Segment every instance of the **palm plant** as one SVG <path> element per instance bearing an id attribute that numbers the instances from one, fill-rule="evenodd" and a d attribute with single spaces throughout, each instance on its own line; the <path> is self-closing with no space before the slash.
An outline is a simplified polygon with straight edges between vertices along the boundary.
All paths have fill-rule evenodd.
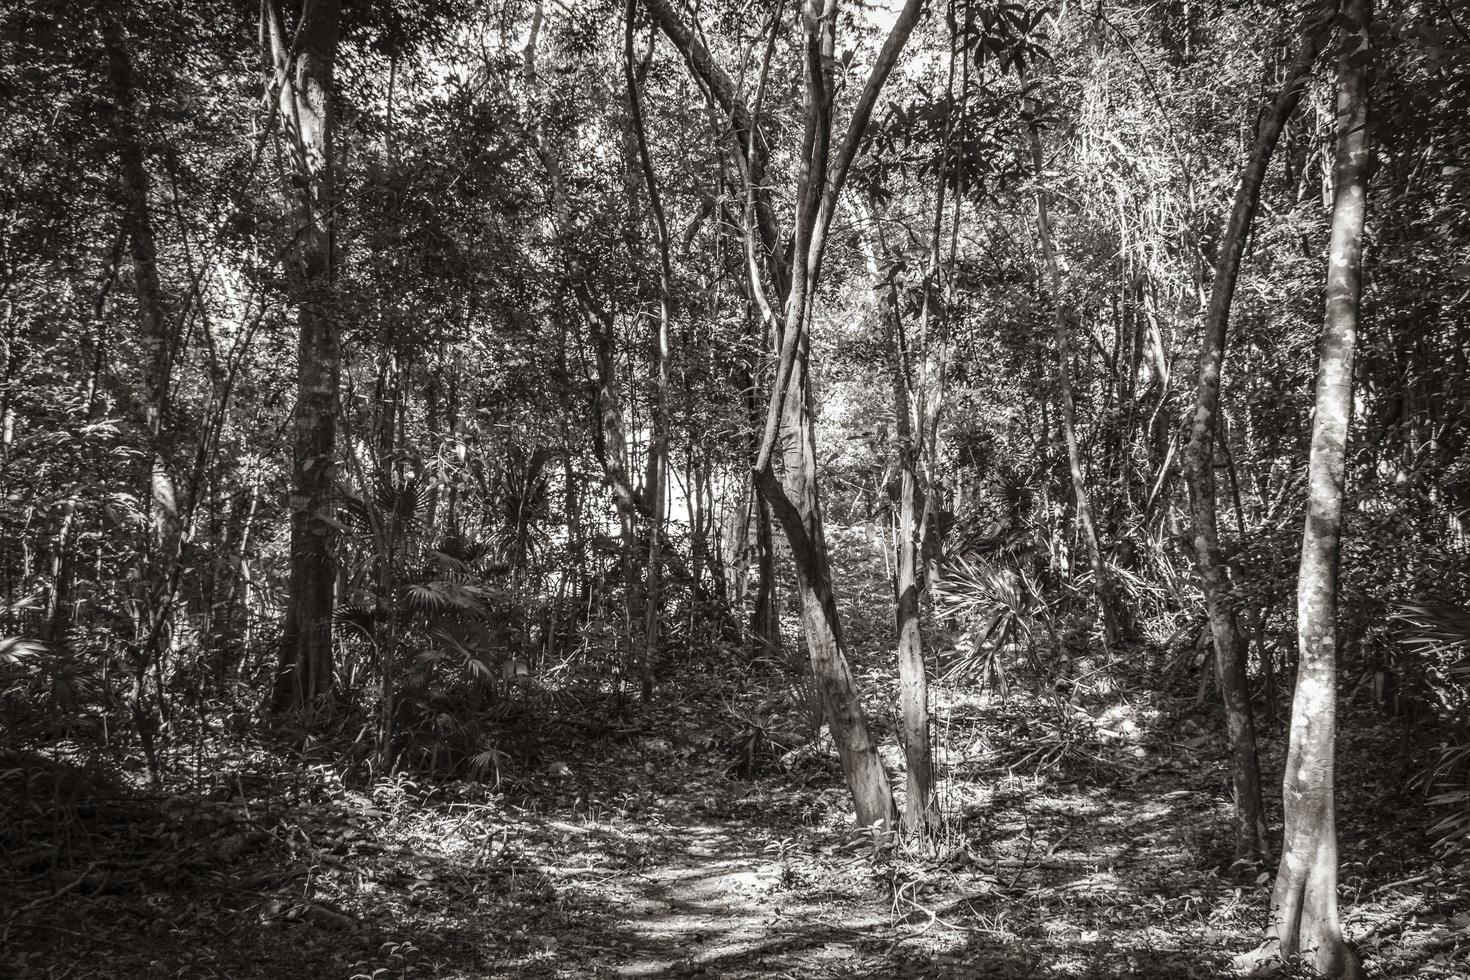
<path id="1" fill-rule="evenodd" d="M 1035 655 L 1037 624 L 1044 627 L 1050 639 L 1055 640 L 1057 634 L 1053 614 L 1031 579 L 1024 571 L 977 559 L 973 561 L 958 557 L 951 560 L 943 581 L 934 583 L 933 590 L 936 600 L 948 615 L 969 625 L 970 641 L 968 649 L 953 659 L 944 675 L 945 680 L 974 678 L 981 684 L 992 683 L 1003 697 L 1009 686 L 1002 657 L 1005 651 L 1019 647 L 1035 665 L 1041 667 Z"/>
<path id="2" fill-rule="evenodd" d="M 426 670 L 439 660 L 458 659 L 472 675 L 491 656 L 489 632 L 469 626 L 489 619 L 502 604 L 503 592 L 480 579 L 473 567 L 480 551 L 456 536 L 432 546 L 425 517 L 430 497 L 428 485 L 417 476 L 398 476 L 380 471 L 361 496 L 344 493 L 340 521 L 361 559 L 352 577 L 359 598 L 340 607 L 338 623 L 353 628 L 375 650 L 381 691 L 378 760 L 384 771 L 392 767 L 395 722 L 400 712 L 394 700 L 399 692 L 398 664 L 404 648 L 419 648 L 418 665 Z"/>
<path id="3" fill-rule="evenodd" d="M 1400 643 L 1419 659 L 1425 671 L 1443 678 L 1439 693 L 1447 701 L 1450 715 L 1458 714 L 1462 722 L 1456 727 L 1457 738 L 1440 745 L 1438 758 L 1415 777 L 1415 783 L 1430 794 L 1428 804 L 1449 811 L 1430 828 L 1439 846 L 1456 852 L 1470 847 L 1470 728 L 1464 721 L 1470 677 L 1470 609 L 1446 604 L 1404 604 L 1393 617 L 1400 625 Z"/>

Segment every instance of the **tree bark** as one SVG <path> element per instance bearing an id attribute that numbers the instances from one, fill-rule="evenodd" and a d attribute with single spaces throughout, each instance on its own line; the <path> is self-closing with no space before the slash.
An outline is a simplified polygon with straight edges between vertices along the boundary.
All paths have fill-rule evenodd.
<path id="1" fill-rule="evenodd" d="M 272 706 L 278 711 L 325 709 L 333 684 L 332 621 L 336 572 L 335 492 L 338 397 L 341 364 L 340 333 L 335 314 L 335 193 L 331 144 L 334 126 L 331 88 L 339 31 L 340 0 L 313 0 L 302 4 L 298 23 L 287 29 L 277 0 L 265 0 L 262 35 L 278 98 L 294 183 L 298 186 L 297 228 L 289 261 L 289 280 L 298 317 L 297 386 L 290 507 L 291 513 L 289 590 Z"/>
<path id="2" fill-rule="evenodd" d="M 918 574 L 925 494 L 921 487 L 920 461 L 926 451 L 925 387 L 915 394 L 912 375 L 914 354 L 902 319 L 898 283 L 893 275 L 883 280 L 879 257 L 888 265 L 894 261 L 876 217 L 876 207 L 871 207 L 858 223 L 868 226 L 864 251 L 870 274 L 882 295 L 878 302 L 884 322 L 893 395 L 899 487 L 894 572 L 896 638 L 902 731 L 906 763 L 905 828 L 911 833 L 923 834 L 933 822 L 933 773 L 927 676 L 920 611 L 921 588 Z M 926 340 L 933 272 L 937 270 L 940 223 L 945 204 L 942 185 L 936 196 L 933 243 L 929 250 L 930 274 L 925 277 L 920 333 Z"/>
<path id="3" fill-rule="evenodd" d="M 770 503 L 792 547 L 805 636 L 817 692 L 841 762 L 860 827 L 891 828 L 896 816 L 891 787 L 878 755 L 877 743 L 871 734 L 847 657 L 833 590 L 818 495 L 813 434 L 806 387 L 803 380 L 801 393 L 792 392 L 785 473 L 779 483 L 769 468 L 755 473 L 760 490 Z"/>
<path id="4" fill-rule="evenodd" d="M 1262 184 L 1284 125 L 1293 112 L 1317 55 L 1321 35 L 1309 24 L 1280 90 L 1258 120 L 1256 139 L 1244 168 L 1219 255 L 1200 346 L 1197 391 L 1189 442 L 1184 453 L 1184 467 L 1191 497 L 1196 558 L 1214 645 L 1225 715 L 1234 801 L 1235 856 L 1250 860 L 1268 858 L 1270 851 L 1261 792 L 1254 721 L 1248 683 L 1246 639 L 1240 627 L 1237 607 L 1220 548 L 1214 462 L 1229 314 L 1245 250 L 1258 206 Z"/>
<path id="5" fill-rule="evenodd" d="M 147 678 L 152 674 L 159 683 L 154 693 L 161 695 L 161 681 L 155 668 L 171 641 L 173 600 L 180 571 L 183 525 L 171 468 L 168 417 L 170 379 L 176 341 L 167 311 L 158 270 L 156 238 L 150 203 L 150 183 L 136 98 L 133 64 L 124 26 L 116 15 L 104 18 L 103 27 L 117 138 L 125 221 L 132 259 L 140 341 L 145 353 L 143 368 L 144 410 L 149 466 L 145 496 L 149 520 L 138 549 L 137 630 L 131 655 L 134 682 L 130 697 L 133 716 L 148 762 L 152 784 L 160 783 L 153 738 L 157 725 L 148 694 Z"/>
<path id="6" fill-rule="evenodd" d="M 754 525 L 756 553 L 757 586 L 750 621 L 750 630 L 763 654 L 778 653 L 781 648 L 781 641 L 776 574 L 776 561 L 771 506 L 753 482 L 751 488 L 754 501 L 747 520 Z M 769 331 L 757 331 L 752 327 L 746 334 L 746 346 L 750 354 L 742 359 L 738 368 L 742 399 L 751 427 L 751 457 L 753 462 L 759 456 L 762 415 L 756 381 L 756 349 L 762 349 L 770 342 Z M 749 534 L 748 529 L 741 537 L 739 546 L 743 549 L 748 545 Z"/>
<path id="7" fill-rule="evenodd" d="M 894 372 L 894 406 L 897 424 L 900 483 L 895 608 L 900 696 L 907 775 L 904 821 L 910 833 L 923 833 L 933 820 L 933 774 L 927 680 L 920 615 L 920 589 L 917 572 L 919 523 L 919 457 L 922 450 L 914 436 L 907 376 L 903 363 L 907 360 L 896 322 L 893 326 Z M 891 313 L 896 321 L 897 309 Z"/>
<path id="8" fill-rule="evenodd" d="M 1337 636 L 1337 590 L 1346 452 L 1353 397 L 1352 380 L 1361 286 L 1362 233 L 1366 214 L 1370 159 L 1368 131 L 1371 8 L 1369 0 L 1348 0 L 1340 15 L 1344 27 L 1337 82 L 1337 145 L 1323 336 L 1318 371 L 1307 492 L 1307 511 L 1298 583 L 1298 630 L 1299 664 L 1284 782 L 1284 846 L 1271 903 L 1275 954 L 1285 959 L 1301 957 L 1321 976 L 1356 980 L 1363 975 L 1361 964 L 1341 934 L 1337 892 L 1338 862 L 1335 823 L 1335 723 Z"/>

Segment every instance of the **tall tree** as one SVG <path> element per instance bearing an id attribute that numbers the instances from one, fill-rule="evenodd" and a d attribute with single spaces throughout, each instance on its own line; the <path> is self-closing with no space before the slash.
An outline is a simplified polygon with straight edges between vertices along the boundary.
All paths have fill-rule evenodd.
<path id="1" fill-rule="evenodd" d="M 667 494 L 669 442 L 669 376 L 672 273 L 668 224 L 646 132 L 640 87 L 634 54 L 634 21 L 638 0 L 628 0 L 625 11 L 623 64 L 632 125 L 636 139 L 640 168 L 649 198 L 655 228 L 659 257 L 657 294 L 659 310 L 655 346 L 655 370 L 654 415 L 649 446 L 645 496 L 651 511 L 649 528 L 644 648 L 639 660 L 641 694 L 644 700 L 652 698 L 654 658 L 657 652 L 661 618 L 661 549 L 665 526 Z"/>
<path id="2" fill-rule="evenodd" d="M 1263 182 L 1282 130 L 1293 112 L 1316 59 L 1325 26 L 1320 17 L 1309 21 L 1278 92 L 1260 115 L 1255 139 L 1239 182 L 1230 218 L 1220 245 L 1198 358 L 1198 383 L 1189 441 L 1184 454 L 1184 468 L 1190 489 L 1196 558 L 1214 645 L 1226 720 L 1234 799 L 1235 849 L 1238 858 L 1265 858 L 1269 853 L 1256 746 L 1255 728 L 1246 670 L 1246 637 L 1239 624 L 1238 611 L 1221 552 L 1215 486 L 1215 450 L 1229 315 L 1244 255 L 1258 207 Z"/>
<path id="3" fill-rule="evenodd" d="M 154 715 L 147 707 L 146 678 L 167 642 L 184 529 L 171 462 L 171 440 L 168 420 L 172 369 L 177 343 L 158 270 L 156 231 L 150 199 L 151 188 L 135 86 L 133 62 L 126 30 L 118 14 L 104 19 L 103 32 L 108 63 L 125 219 L 124 225 L 132 260 L 140 340 L 144 351 L 143 394 L 149 466 L 145 497 L 149 516 L 145 540 L 138 549 L 138 634 L 134 644 L 131 707 L 155 785 L 160 780 L 153 744 Z"/>
<path id="4" fill-rule="evenodd" d="M 332 147 L 334 125 L 332 83 L 339 38 L 340 0 L 303 0 L 293 23 L 287 24 L 279 0 L 263 0 L 261 17 L 262 42 L 292 173 L 295 225 L 288 257 L 288 276 L 299 325 L 290 508 L 291 517 L 289 586 L 273 700 L 276 710 L 322 708 L 333 684 L 332 623 L 336 573 L 335 486 L 341 352 L 340 329 L 333 305 L 336 291 L 335 194 Z"/>
<path id="5" fill-rule="evenodd" d="M 1355 980 L 1363 975 L 1361 963 L 1343 938 L 1338 911 L 1338 864 L 1334 790 L 1338 627 L 1338 580 L 1346 452 L 1353 397 L 1353 365 L 1360 310 L 1362 239 L 1367 206 L 1370 160 L 1368 125 L 1371 57 L 1369 0 L 1348 0 L 1341 13 L 1344 38 L 1338 61 L 1336 108 L 1336 152 L 1324 322 L 1318 370 L 1307 487 L 1307 510 L 1298 581 L 1298 671 L 1284 781 L 1284 845 L 1271 902 L 1272 930 L 1279 957 L 1303 957 L 1321 976 Z"/>
<path id="6" fill-rule="evenodd" d="M 840 757 L 860 825 L 890 827 L 895 815 L 892 793 L 851 674 L 833 590 L 820 501 L 815 433 L 815 410 L 810 365 L 810 330 L 828 234 L 851 164 L 866 133 L 877 100 L 922 11 L 924 0 L 908 0 L 899 14 L 858 99 L 842 141 L 834 148 L 832 113 L 835 91 L 837 0 L 809 0 L 802 9 L 805 94 L 801 168 L 796 191 L 796 212 L 783 321 L 761 450 L 754 468 L 758 485 L 784 530 L 795 558 L 806 639 L 819 696 Z M 778 482 L 771 463 L 778 441 L 783 444 L 783 471 Z"/>
<path id="7" fill-rule="evenodd" d="M 753 468 L 755 482 L 787 537 L 795 561 L 803 622 L 814 679 L 861 825 L 891 827 L 895 817 L 893 796 L 849 666 L 833 589 L 821 509 L 815 436 L 815 411 L 810 373 L 810 327 L 828 234 L 842 191 L 880 95 L 924 8 L 923 0 L 908 0 L 897 16 L 853 108 L 844 137 L 834 145 L 833 112 L 836 90 L 838 0 L 807 0 L 800 10 L 804 100 L 794 223 L 789 250 L 782 245 L 773 208 L 762 190 L 766 149 L 758 131 L 758 120 L 745 106 L 728 75 L 716 65 L 706 46 L 663 0 L 647 0 L 650 11 L 731 123 L 732 148 L 741 165 L 756 234 L 747 234 L 752 293 L 765 297 L 760 265 L 780 302 L 760 301 L 764 312 L 777 325 L 775 369 L 759 451 Z M 765 260 L 756 262 L 752 239 L 759 237 Z M 783 461 L 779 478 L 773 461 L 779 447 Z"/>

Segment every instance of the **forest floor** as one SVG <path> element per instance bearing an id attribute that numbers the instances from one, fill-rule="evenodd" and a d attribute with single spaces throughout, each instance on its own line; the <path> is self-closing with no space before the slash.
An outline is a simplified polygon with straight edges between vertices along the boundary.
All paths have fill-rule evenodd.
<path id="1" fill-rule="evenodd" d="M 778 737 L 804 709 L 792 691 L 756 683 L 766 672 L 690 658 L 655 703 L 615 712 L 608 698 L 562 702 L 555 712 L 527 717 L 537 751 L 504 757 L 499 784 L 406 777 L 345 786 L 330 765 L 286 761 L 279 751 L 214 732 L 171 760 L 165 791 L 148 791 L 57 750 L 0 757 L 0 976 L 19 978 L 431 978 L 593 977 L 854 978 L 1183 978 L 1227 975 L 1230 956 L 1254 947 L 1264 924 L 1269 869 L 1230 866 L 1226 775 L 1210 704 L 1113 685 L 1075 704 L 1014 689 L 1005 697 L 947 685 L 934 692 L 943 818 L 931 845 L 898 847 L 855 828 L 835 758 L 821 740 L 791 751 Z M 1350 700 L 1344 710 L 1339 797 L 1345 927 L 1375 977 L 1470 977 L 1470 858 L 1438 859 L 1427 843 L 1432 811 L 1405 786 L 1416 750 L 1376 714 Z M 881 738 L 892 744 L 892 667 L 872 657 L 863 676 Z M 1266 727 L 1263 770 L 1273 785 L 1283 762 L 1280 725 Z"/>
<path id="2" fill-rule="evenodd" d="M 550 728 L 537 768 L 495 787 L 398 779 L 358 790 L 345 787 L 323 767 L 281 775 L 279 758 L 261 751 L 210 761 L 212 793 L 131 791 L 66 765 L 11 758 L 2 774 L 7 849 L 0 909 L 0 975 L 18 977 L 488 978 L 493 977 L 1213 977 L 1260 935 L 1266 892 L 1253 869 L 1229 869 L 1223 770 L 1213 735 L 1201 732 L 1194 716 L 1097 719 L 1091 737 L 1057 740 L 1033 720 L 1047 709 L 1018 694 L 1003 701 L 943 691 L 939 715 L 945 731 L 946 821 L 933 848 L 901 851 L 856 830 L 836 766 L 824 753 L 751 779 L 736 774 L 753 728 L 736 747 L 711 735 L 724 708 L 714 699 L 659 704 L 611 719 Z M 1470 977 L 1470 862 L 1447 868 L 1423 847 L 1423 801 L 1391 790 L 1393 767 L 1369 764 L 1384 733 L 1364 730 L 1346 740 L 1342 830 L 1346 928 L 1376 976 Z"/>

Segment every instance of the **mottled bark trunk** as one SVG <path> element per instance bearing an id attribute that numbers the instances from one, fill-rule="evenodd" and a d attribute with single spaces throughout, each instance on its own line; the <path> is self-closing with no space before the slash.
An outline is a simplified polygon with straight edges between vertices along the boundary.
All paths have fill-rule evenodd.
<path id="1" fill-rule="evenodd" d="M 1056 374 L 1057 400 L 1068 457 L 1077 530 L 1083 540 L 1094 580 L 1094 588 L 1103 621 L 1105 639 L 1110 648 L 1125 636 L 1120 610 L 1115 602 L 1109 573 L 1096 531 L 1076 428 L 1074 399 L 1071 378 L 1071 328 L 1063 298 L 1061 276 L 1049 218 L 1047 195 L 1041 185 L 1044 164 L 1039 131 L 1034 122 L 1030 129 L 1031 148 L 1036 180 L 1037 230 L 1052 292 L 1057 358 Z"/>
<path id="2" fill-rule="evenodd" d="M 636 530 L 637 502 L 627 471 L 627 447 L 622 406 L 621 383 L 617 369 L 614 327 L 611 318 L 589 311 L 589 321 L 597 332 L 595 347 L 599 383 L 597 401 L 599 418 L 600 456 L 606 481 L 611 491 L 619 521 L 625 600 L 624 642 L 626 654 L 630 661 L 635 656 L 633 646 L 633 626 L 641 606 L 640 593 L 635 573 L 635 558 L 638 547 Z"/>
<path id="3" fill-rule="evenodd" d="M 900 497 L 896 581 L 896 605 L 897 649 L 901 712 L 903 720 L 903 738 L 907 775 L 904 822 L 909 832 L 922 833 L 934 820 L 932 785 L 933 774 L 927 680 L 920 615 L 920 591 L 917 574 L 919 509 L 918 496 L 917 452 L 911 441 L 900 435 Z"/>
<path id="4" fill-rule="evenodd" d="M 913 389 L 913 358 L 901 313 L 897 283 L 889 276 L 878 301 L 884 320 L 893 397 L 899 489 L 894 562 L 895 611 L 900 711 L 903 721 L 902 736 L 906 762 L 905 828 L 912 833 L 924 833 L 934 820 L 932 785 L 933 775 L 927 678 L 920 613 L 921 588 L 919 582 L 920 538 L 927 523 L 920 514 L 927 509 L 920 485 L 920 465 L 927 430 L 922 406 L 924 391 L 919 391 L 917 411 Z M 883 266 L 893 263 L 873 208 L 858 220 L 865 229 L 864 251 L 870 275 L 880 283 Z M 939 219 L 944 207 L 942 192 L 936 200 L 936 220 L 930 262 L 937 265 Z M 926 280 L 920 335 L 926 337 L 931 283 Z M 932 568 L 925 581 L 935 580 Z"/>
<path id="5" fill-rule="evenodd" d="M 290 571 L 279 661 L 272 701 L 276 711 L 324 709 L 333 686 L 332 622 L 336 574 L 335 490 L 340 338 L 333 305 L 335 291 L 334 188 L 331 146 L 333 123 L 331 90 L 339 27 L 339 0 L 316 0 L 302 5 L 299 22 L 288 29 L 274 0 L 265 4 L 263 34 L 278 96 L 286 143 L 298 190 L 295 237 L 288 261 L 288 278 L 298 317 L 297 383 L 291 485 Z"/>
<path id="6" fill-rule="evenodd" d="M 235 675 L 243 652 L 249 619 L 248 598 L 249 581 L 247 563 L 254 522 L 259 504 L 259 478 L 257 473 L 246 492 L 248 496 L 232 505 L 227 521 L 224 546 L 215 558 L 214 576 L 216 583 L 210 642 L 217 687 L 222 690 Z"/>
<path id="7" fill-rule="evenodd" d="M 1337 84 L 1337 150 L 1322 343 L 1318 372 L 1308 480 L 1307 514 L 1298 583 L 1298 630 L 1299 664 L 1284 782 L 1284 846 L 1271 903 L 1275 953 L 1285 958 L 1300 957 L 1325 978 L 1361 978 L 1361 963 L 1342 937 L 1337 896 L 1338 861 L 1335 822 L 1335 718 L 1337 638 L 1337 590 L 1346 452 L 1352 405 L 1352 376 L 1360 298 L 1362 235 L 1366 211 L 1370 155 L 1368 135 L 1371 6 L 1368 0 L 1348 0 L 1340 16 L 1344 29 Z"/>
<path id="8" fill-rule="evenodd" d="M 757 588 L 751 618 L 752 632 L 767 652 L 779 652 L 782 645 L 778 610 L 773 523 L 769 502 L 757 492 L 755 522 L 757 554 Z"/>
<path id="9" fill-rule="evenodd" d="M 777 339 L 776 372 L 753 473 L 757 486 L 783 527 L 796 561 L 806 636 L 815 679 L 861 824 L 891 827 L 895 816 L 891 789 L 877 753 L 845 655 L 831 583 L 820 510 L 808 360 L 810 312 L 820 277 L 826 237 L 850 168 L 868 128 L 878 98 L 922 12 L 925 0 L 905 0 L 856 102 L 843 139 L 835 146 L 832 137 L 832 107 L 836 82 L 835 34 L 839 15 L 839 0 L 805 0 L 801 15 L 805 103 L 793 233 L 789 252 L 785 251 L 763 180 L 765 145 L 759 134 L 759 94 L 755 114 L 748 111 L 728 76 L 715 65 L 707 48 L 664 0 L 645 0 L 648 9 L 720 106 L 731 115 L 732 143 L 747 186 L 747 260 L 753 294 L 762 298 L 762 309 L 770 312 L 757 266 L 751 223 L 762 241 L 767 276 L 784 304 L 784 329 Z M 783 441 L 785 464 L 781 480 L 774 475 L 773 452 Z"/>
<path id="10" fill-rule="evenodd" d="M 818 493 L 813 421 L 803 370 L 787 400 L 784 427 L 787 437 L 784 475 L 779 484 L 769 469 L 756 472 L 760 490 L 770 503 L 792 547 L 802 608 L 803 625 L 816 689 L 853 798 L 859 825 L 892 828 L 896 818 L 892 791 L 867 720 L 847 657 L 833 590 Z"/>
<path id="11" fill-rule="evenodd" d="M 750 623 L 751 632 L 765 654 L 780 652 L 781 645 L 773 520 L 770 505 L 756 486 L 752 485 L 754 500 L 752 518 L 755 534 L 757 583 Z M 751 456 L 759 456 L 762 414 L 756 389 L 755 350 L 767 347 L 770 342 L 769 331 L 758 334 L 753 330 L 747 335 L 749 359 L 741 365 L 743 396 L 752 431 Z"/>
<path id="12" fill-rule="evenodd" d="M 170 435 L 167 417 L 175 340 L 158 272 L 156 238 L 150 203 L 150 185 L 135 89 L 133 65 L 124 27 L 116 15 L 102 22 L 119 156 L 119 180 L 124 206 L 124 222 L 132 259 L 140 342 L 144 352 L 143 377 L 145 427 L 149 453 L 149 470 L 145 495 L 149 520 L 138 550 L 136 637 L 132 655 L 133 682 L 130 708 L 146 756 L 152 785 L 159 786 L 160 778 L 153 736 L 158 724 L 146 679 L 155 677 L 155 695 L 161 697 L 160 659 L 171 641 L 172 609 L 179 579 L 183 526 L 170 464 Z"/>
<path id="13" fill-rule="evenodd" d="M 1229 314 L 1243 257 L 1259 202 L 1262 183 L 1279 137 L 1298 100 L 1318 50 L 1317 32 L 1308 29 L 1279 92 L 1260 117 L 1256 138 L 1243 172 L 1220 249 L 1198 357 L 1198 382 L 1190 438 L 1184 453 L 1184 468 L 1190 491 L 1196 559 L 1213 640 L 1226 722 L 1234 806 L 1235 855 L 1248 859 L 1265 859 L 1269 854 L 1257 755 L 1254 720 L 1248 684 L 1246 639 L 1240 627 L 1235 599 L 1220 549 L 1214 463 Z"/>

